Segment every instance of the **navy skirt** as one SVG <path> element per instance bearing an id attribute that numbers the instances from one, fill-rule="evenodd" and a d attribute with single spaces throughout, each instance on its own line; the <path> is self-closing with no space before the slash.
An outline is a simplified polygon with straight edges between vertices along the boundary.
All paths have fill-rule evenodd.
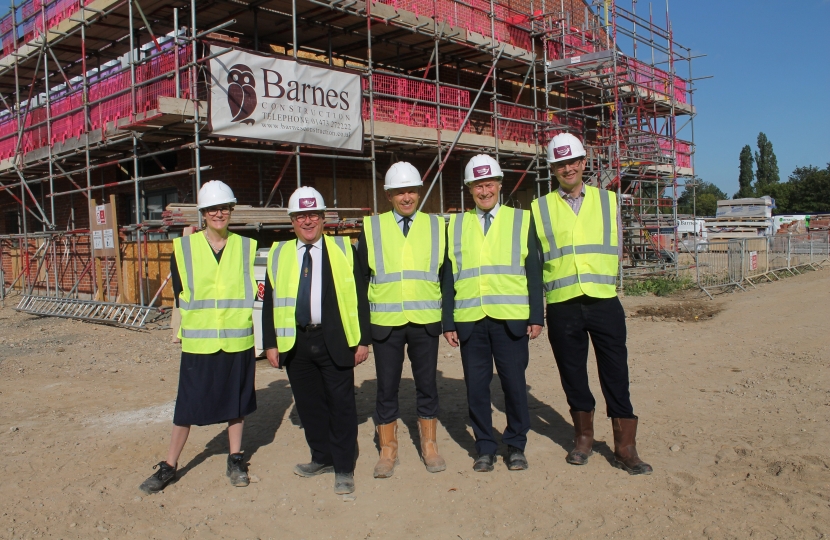
<path id="1" fill-rule="evenodd" d="M 221 351 L 211 354 L 182 353 L 177 397 L 173 421 L 175 425 L 182 426 L 197 425 L 201 426 L 222 423 L 249 415 L 256 410 L 255 379 L 256 360 L 253 347 L 245 351 L 234 353 Z"/>

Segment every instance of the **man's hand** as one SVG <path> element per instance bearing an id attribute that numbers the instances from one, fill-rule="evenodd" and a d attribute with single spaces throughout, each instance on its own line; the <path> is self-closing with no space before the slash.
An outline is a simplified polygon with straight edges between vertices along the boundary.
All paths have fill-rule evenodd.
<path id="1" fill-rule="evenodd" d="M 277 348 L 271 348 L 266 350 L 266 356 L 270 364 L 275 368 L 280 368 L 279 361 L 279 352 Z"/>
<path id="2" fill-rule="evenodd" d="M 359 345 L 355 353 L 355 367 L 367 360 L 368 356 L 368 346 Z"/>
<path id="3" fill-rule="evenodd" d="M 456 331 L 451 331 L 449 332 L 444 332 L 444 336 L 449 345 L 454 348 L 458 347 L 459 343 L 457 333 Z"/>
<path id="4" fill-rule="evenodd" d="M 541 332 L 543 327 L 540 325 L 536 325 L 530 324 L 532 325 L 528 325 L 527 334 L 531 340 L 535 339 L 539 336 Z"/>

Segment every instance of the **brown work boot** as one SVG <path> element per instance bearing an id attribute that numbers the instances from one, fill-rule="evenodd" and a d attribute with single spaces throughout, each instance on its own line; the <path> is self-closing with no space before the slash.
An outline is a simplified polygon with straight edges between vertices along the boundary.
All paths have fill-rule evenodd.
<path id="1" fill-rule="evenodd" d="M 614 455 L 614 465 L 626 471 L 631 475 L 650 474 L 653 472 L 653 468 L 639 458 L 636 447 L 636 434 L 638 422 L 638 417 L 632 418 L 612 418 L 612 424 L 615 448 Z"/>
<path id="2" fill-rule="evenodd" d="M 570 412 L 573 420 L 575 431 L 575 448 L 569 452 L 566 461 L 571 464 L 578 465 L 585 465 L 592 454 L 592 447 L 594 440 L 594 434 L 593 423 L 594 411 L 588 412 L 572 410 Z"/>
<path id="3" fill-rule="evenodd" d="M 391 423 L 376 426 L 380 448 L 380 454 L 379 459 L 374 469 L 374 478 L 388 478 L 393 476 L 395 467 L 398 463 L 397 420 Z"/>
<path id="4" fill-rule="evenodd" d="M 418 420 L 421 450 L 421 458 L 428 472 L 440 472 L 446 470 L 446 465 L 445 461 L 438 453 L 436 438 L 437 434 L 437 418 L 428 419 L 420 418 Z"/>

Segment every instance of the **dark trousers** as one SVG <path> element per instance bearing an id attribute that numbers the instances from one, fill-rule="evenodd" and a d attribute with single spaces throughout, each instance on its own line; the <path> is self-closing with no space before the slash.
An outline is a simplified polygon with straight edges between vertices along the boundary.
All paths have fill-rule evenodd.
<path id="1" fill-rule="evenodd" d="M 634 418 L 633 409 L 630 399 L 627 357 L 625 317 L 623 307 L 617 297 L 602 299 L 581 296 L 564 302 L 547 304 L 548 333 L 568 403 L 572 410 L 588 412 L 594 410 L 596 402 L 589 388 L 587 366 L 589 335 L 594 347 L 601 389 L 605 398 L 608 416 L 614 418 Z"/>
<path id="2" fill-rule="evenodd" d="M 286 359 L 286 370 L 292 389 L 296 406 L 314 462 L 334 466 L 335 472 L 351 472 L 354 468 L 358 429 L 354 389 L 354 378 L 353 367 L 344 368 L 333 363 L 324 344 L 322 329 L 303 331 L 298 328 L 296 345 Z"/>
<path id="3" fill-rule="evenodd" d="M 373 347 L 377 378 L 377 390 L 376 411 L 374 417 L 376 424 L 380 425 L 394 422 L 400 417 L 398 396 L 404 360 L 405 347 L 410 361 L 416 392 L 417 415 L 422 418 L 433 418 L 438 416 L 439 410 L 437 384 L 436 379 L 439 338 L 428 334 L 422 325 L 408 324 L 393 329 L 385 340 L 373 340 Z"/>
<path id="4" fill-rule="evenodd" d="M 492 380 L 494 362 L 505 396 L 505 411 L 507 418 L 507 427 L 502 436 L 503 443 L 525 450 L 530 423 L 525 373 L 529 359 L 527 334 L 517 337 L 510 333 L 505 322 L 486 317 L 476 322 L 470 337 L 461 343 L 461 355 L 470 417 L 476 441 L 476 449 L 479 454 L 495 454 L 498 446 L 493 434 L 490 384 Z"/>

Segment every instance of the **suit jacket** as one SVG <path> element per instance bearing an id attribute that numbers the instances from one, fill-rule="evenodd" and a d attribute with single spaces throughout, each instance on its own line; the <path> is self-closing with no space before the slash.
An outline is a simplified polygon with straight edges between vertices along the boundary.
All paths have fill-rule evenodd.
<path id="1" fill-rule="evenodd" d="M 531 216 L 530 228 L 527 241 L 528 253 L 525 260 L 525 264 L 530 312 L 528 320 L 505 320 L 508 331 L 515 337 L 519 337 L 527 333 L 527 328 L 529 324 L 544 326 L 544 301 L 542 271 L 539 242 L 536 234 L 535 223 Z M 454 311 L 454 299 L 455 295 L 452 266 L 447 250 L 442 270 L 442 319 L 444 332 L 456 331 L 460 341 L 466 341 L 472 333 L 475 322 L 455 322 L 453 317 Z M 446 234 L 450 234 L 449 227 Z"/>
<path id="2" fill-rule="evenodd" d="M 362 275 L 361 279 L 365 284 L 367 288 L 371 278 L 371 271 L 368 261 L 368 252 L 366 244 L 365 233 L 361 231 L 357 245 L 357 262 L 356 267 L 359 266 Z M 370 323 L 372 340 L 381 341 L 387 338 L 394 327 L 390 326 L 383 326 Z M 422 326 L 429 335 L 434 337 L 439 336 L 442 332 L 442 325 L 440 321 L 437 322 L 418 326 Z"/>
<path id="3" fill-rule="evenodd" d="M 327 244 L 323 241 L 322 274 L 322 324 L 324 341 L 328 352 L 334 363 L 343 367 L 353 367 L 355 348 L 349 347 L 343 326 L 335 290 L 330 261 L 328 255 Z M 368 346 L 371 342 L 369 323 L 370 317 L 366 286 L 357 263 L 353 269 L 358 299 L 358 316 L 361 334 L 359 345 Z M 265 349 L 275 348 L 276 340 L 273 317 L 273 290 L 267 277 L 265 284 L 263 303 L 263 341 Z M 296 349 L 296 347 L 288 351 L 280 351 L 280 364 L 285 365 L 286 360 Z M 270 276 L 271 269 L 267 269 Z"/>

